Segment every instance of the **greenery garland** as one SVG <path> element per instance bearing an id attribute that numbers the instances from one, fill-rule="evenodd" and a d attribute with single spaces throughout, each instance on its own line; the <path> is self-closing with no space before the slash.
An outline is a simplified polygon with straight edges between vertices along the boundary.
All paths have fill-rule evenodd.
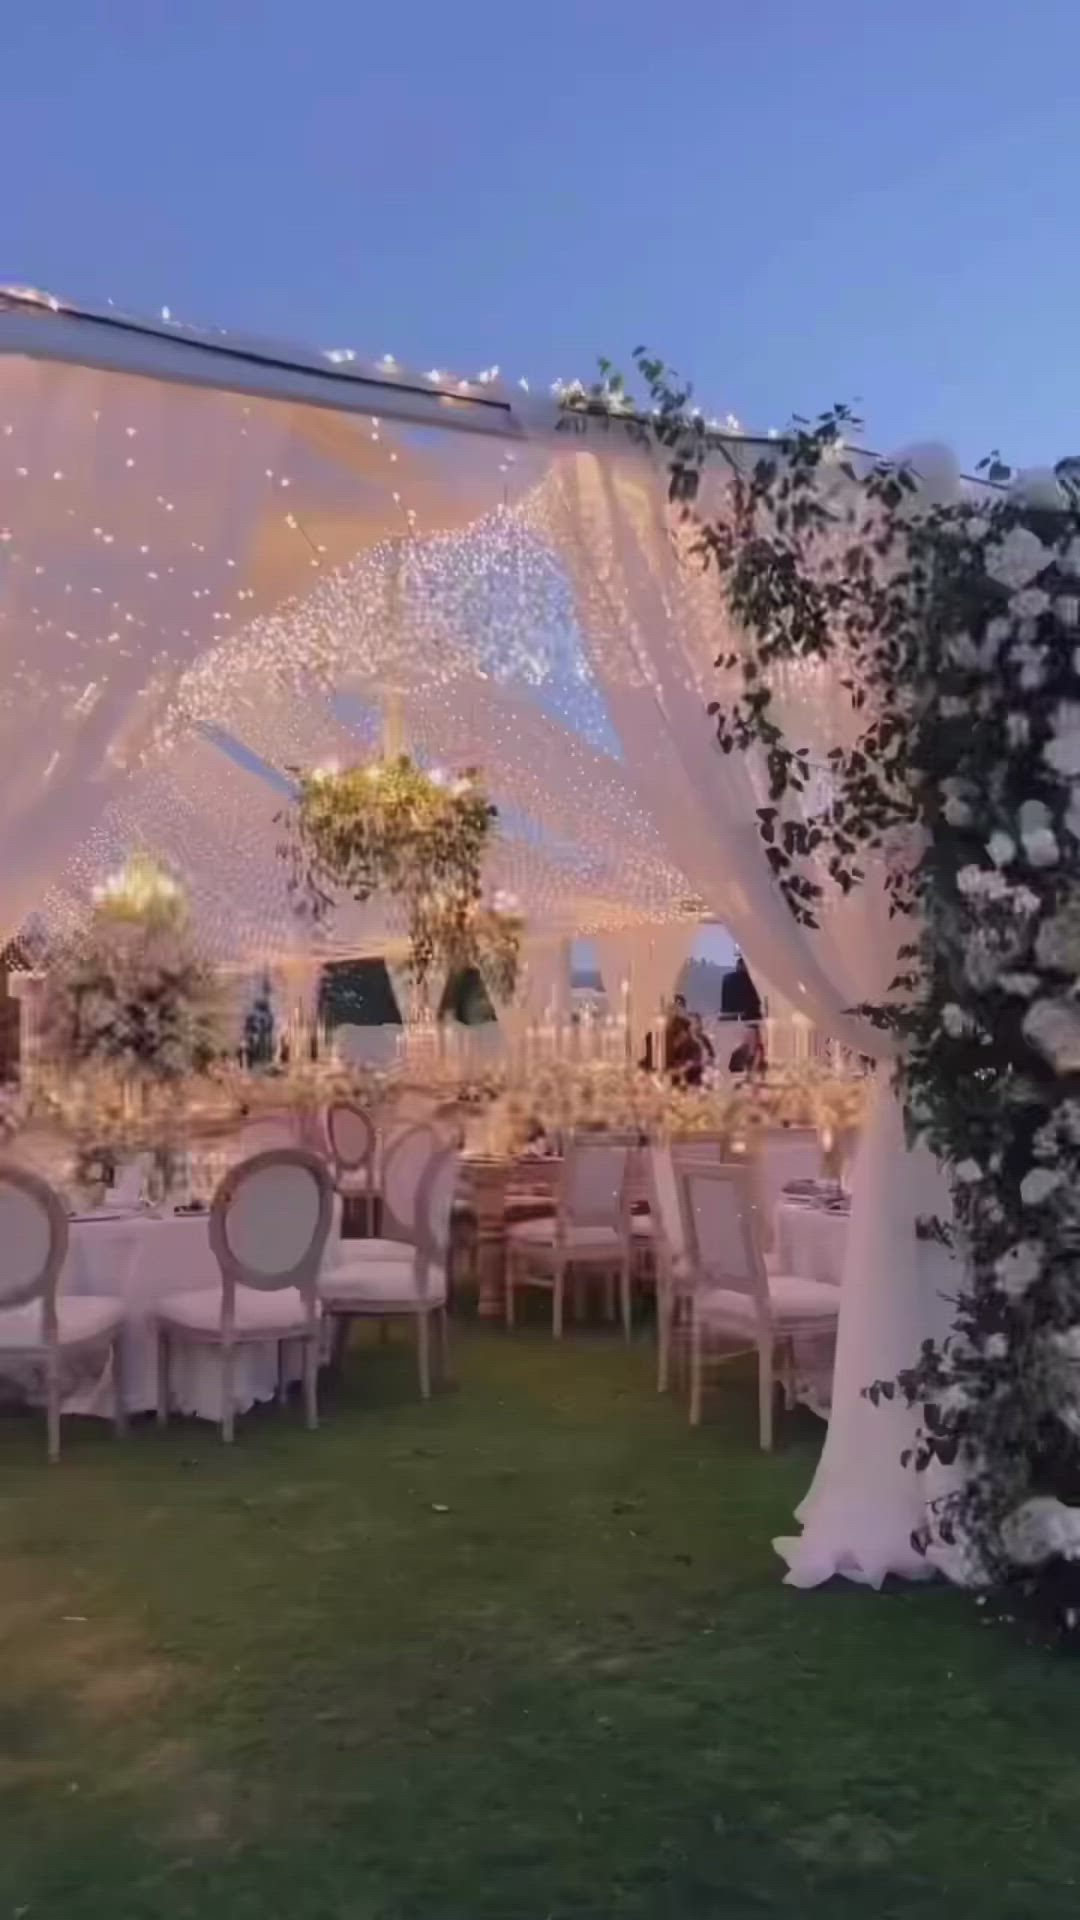
<path id="1" fill-rule="evenodd" d="M 842 407 L 796 425 L 763 455 L 722 445 L 689 407 L 689 394 L 656 359 L 637 354 L 653 408 L 632 417 L 633 434 L 662 446 L 669 460 L 669 491 L 693 556 L 716 576 L 746 645 L 719 658 L 725 696 L 712 707 L 723 752 L 762 749 L 770 790 L 758 820 L 766 855 L 795 918 L 812 927 L 829 892 L 859 886 L 871 861 L 886 861 L 893 905 L 915 928 L 885 1005 L 861 1010 L 897 1036 L 898 1078 L 912 1136 L 923 1139 L 950 1172 L 961 1289 L 949 1337 L 926 1344 L 897 1382 L 870 1383 L 872 1398 L 901 1391 L 922 1413 L 912 1466 L 959 1465 L 955 1489 L 938 1503 L 930 1533 L 961 1550 L 972 1580 L 1021 1590 L 1065 1638 L 1080 1630 L 1080 524 L 1075 464 L 945 506 L 920 502 L 918 477 L 898 464 L 850 459 L 845 437 L 860 424 Z M 850 725 L 820 758 L 780 720 L 777 683 L 791 662 L 827 666 L 848 698 Z M 730 466 L 722 510 L 705 511 L 699 481 L 711 449 Z M 583 408 L 603 411 L 614 380 L 622 386 L 607 368 Z M 993 484 L 1012 478 L 996 457 L 984 465 Z"/>
<path id="2" fill-rule="evenodd" d="M 473 767 L 452 778 L 422 769 L 406 754 L 344 769 L 291 770 L 299 781 L 296 803 L 283 818 L 288 832 L 278 851 L 289 865 L 289 886 L 299 912 L 319 923 L 332 913 L 340 891 L 362 904 L 381 890 L 402 901 L 406 909 L 411 976 L 425 984 L 437 962 L 446 970 L 474 966 L 484 973 L 497 997 L 509 1001 L 516 983 L 521 924 L 516 915 L 483 902 L 483 865 L 498 815 Z"/>

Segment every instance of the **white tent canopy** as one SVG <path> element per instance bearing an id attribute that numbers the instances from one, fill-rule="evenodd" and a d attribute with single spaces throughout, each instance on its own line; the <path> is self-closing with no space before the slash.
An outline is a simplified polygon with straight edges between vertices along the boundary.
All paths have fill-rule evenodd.
<path id="1" fill-rule="evenodd" d="M 685 564 L 668 511 L 664 463 L 620 423 L 564 416 L 487 376 L 472 381 L 265 345 L 81 311 L 39 295 L 0 294 L 0 830 L 6 937 L 48 900 L 62 913 L 124 844 L 151 842 L 192 876 L 212 945 L 254 952 L 290 939 L 272 819 L 288 766 L 347 756 L 376 740 L 388 697 L 398 702 L 405 737 L 425 759 L 476 761 L 503 815 L 498 876 L 522 895 L 525 913 L 550 928 L 603 932 L 714 917 L 728 925 L 762 978 L 834 1036 L 882 1060 L 888 1043 L 848 1010 L 881 995 L 895 966 L 880 874 L 851 898 L 830 897 L 819 933 L 795 925 L 775 884 L 756 831 L 763 775 L 754 757 L 722 757 L 706 709 L 720 651 L 735 644 L 715 582 Z M 858 1400 L 862 1384 L 913 1358 L 930 1310 L 914 1293 L 908 1254 L 858 1223 L 852 1235 L 861 1270 L 847 1275 L 831 1446 L 844 1446 L 817 1492 L 807 1564 L 871 1577 L 912 1567 L 909 1537 L 923 1498 L 913 1476 L 899 1476 L 901 1409 L 882 1416 Z M 826 670 L 809 666 L 792 695 L 827 732 L 838 694 Z M 916 1174 L 898 1147 L 889 1218 L 915 1224 Z M 871 1497 L 853 1501 L 843 1476 L 855 1470 Z M 875 1311 L 895 1269 L 892 1319 Z M 874 1329 L 888 1323 L 899 1351 L 884 1352 Z M 728 469 L 720 462 L 706 484 L 722 490 Z M 382 934 L 356 925 L 345 944 Z"/>

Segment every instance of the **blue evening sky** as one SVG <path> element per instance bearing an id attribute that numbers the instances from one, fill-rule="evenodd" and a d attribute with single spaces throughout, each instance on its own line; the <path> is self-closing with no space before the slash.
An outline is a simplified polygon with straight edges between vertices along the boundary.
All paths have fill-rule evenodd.
<path id="1" fill-rule="evenodd" d="M 1022 464 L 1080 450 L 1077 193 L 1080 176 L 1080 5 L 1071 0 L 721 0 L 455 0 L 12 0 L 0 10 L 0 132 L 4 181 L 2 277 L 180 316 L 470 371 L 492 363 L 539 380 L 590 372 L 600 351 L 620 360 L 642 339 L 695 377 L 703 403 L 762 428 L 843 397 L 860 402 L 875 446 L 947 438 L 969 463 L 994 444 Z"/>

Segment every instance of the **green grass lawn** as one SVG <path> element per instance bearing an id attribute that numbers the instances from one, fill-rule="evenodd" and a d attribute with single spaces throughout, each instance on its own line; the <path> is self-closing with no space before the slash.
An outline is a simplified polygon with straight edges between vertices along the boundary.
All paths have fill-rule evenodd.
<path id="1" fill-rule="evenodd" d="M 138 1427 L 122 1446 L 96 1423 L 71 1423 L 62 1466 L 47 1471 L 37 1421 L 1 1420 L 0 1920 L 248 1920 L 561 1920 L 735 1916 L 1075 1916 L 1080 1906 L 1080 1673 L 981 1624 L 971 1601 L 944 1590 L 786 1590 L 769 1544 L 809 1482 L 821 1429 L 806 1415 L 790 1423 L 775 1457 L 757 1455 L 752 1384 L 728 1378 L 705 1427 L 691 1434 L 680 1406 L 651 1392 L 652 1350 L 595 1335 L 554 1346 L 543 1333 L 469 1330 L 455 1339 L 456 1391 L 418 1405 L 409 1345 L 356 1347 L 316 1436 L 270 1410 L 245 1419 L 231 1453 L 206 1426 Z"/>

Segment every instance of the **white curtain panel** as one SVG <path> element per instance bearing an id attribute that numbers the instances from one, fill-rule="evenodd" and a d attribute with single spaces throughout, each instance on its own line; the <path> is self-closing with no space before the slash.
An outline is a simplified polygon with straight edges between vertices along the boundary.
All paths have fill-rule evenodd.
<path id="1" fill-rule="evenodd" d="M 921 1280 L 914 1228 L 927 1183 L 926 1166 L 906 1150 L 899 1108 L 887 1085 L 890 1043 L 850 1009 L 882 997 L 895 970 L 899 928 L 889 920 L 882 872 L 847 899 L 828 897 L 817 933 L 796 924 L 774 880 L 759 838 L 757 815 L 765 791 L 752 755 L 722 755 L 705 705 L 718 694 L 715 657 L 738 640 L 725 617 L 719 582 L 680 562 L 666 507 L 666 476 L 645 454 L 572 451 L 555 465 L 535 509 L 567 562 L 588 657 L 619 736 L 624 762 L 635 776 L 674 862 L 698 891 L 705 909 L 729 926 L 753 968 L 834 1037 L 881 1063 L 879 1089 L 856 1178 L 852 1229 L 845 1269 L 830 1437 L 801 1517 L 802 1537 L 783 1543 L 791 1581 L 810 1586 L 837 1574 L 877 1584 L 890 1572 L 908 1576 L 920 1570 L 909 1542 L 913 1526 L 926 1512 L 927 1493 L 898 1460 L 915 1435 L 916 1416 L 895 1402 L 886 1414 L 863 1400 L 862 1388 L 916 1359 L 922 1339 L 938 1331 L 942 1316 Z M 804 723 L 826 737 L 836 715 L 837 689 L 820 671 L 805 674 L 797 691 Z"/>
<path id="2" fill-rule="evenodd" d="M 635 1048 L 639 1050 L 664 1000 L 672 996 L 685 961 L 689 958 L 699 929 L 695 922 L 648 927 L 634 927 L 591 935 L 611 1013 L 618 1014 L 622 1011 L 624 982 L 628 983 L 630 1028 Z"/>

